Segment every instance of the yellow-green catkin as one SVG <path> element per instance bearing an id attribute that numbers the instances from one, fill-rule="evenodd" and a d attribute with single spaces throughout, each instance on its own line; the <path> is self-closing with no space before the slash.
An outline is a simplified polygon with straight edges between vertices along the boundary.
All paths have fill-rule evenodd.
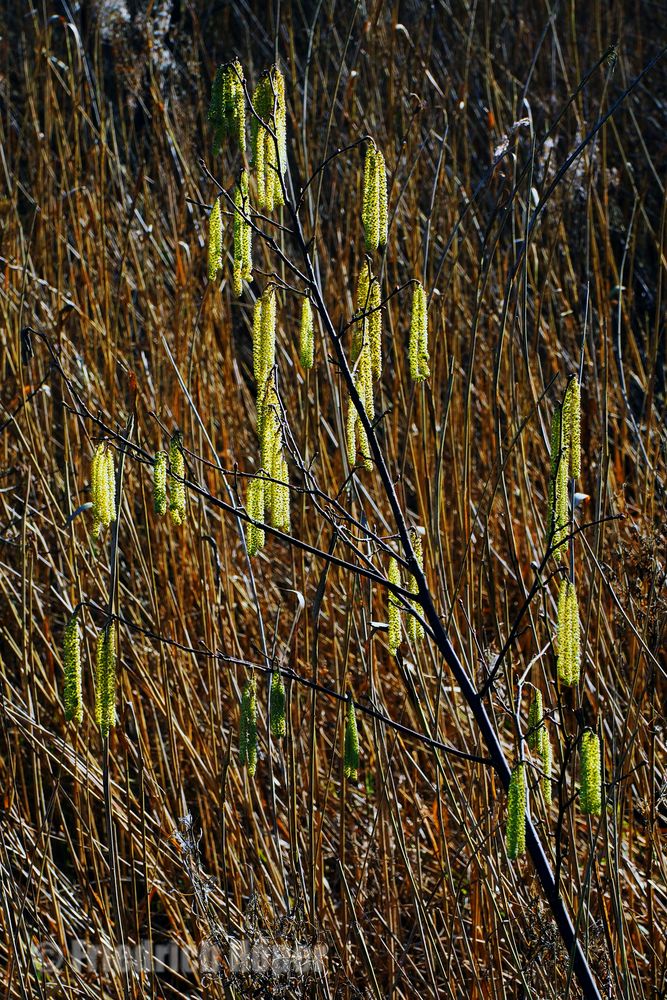
<path id="1" fill-rule="evenodd" d="M 169 509 L 172 520 L 176 525 L 180 525 L 184 522 L 186 513 L 186 497 L 185 486 L 182 481 L 185 477 L 185 466 L 182 445 L 182 434 L 177 431 L 171 437 L 169 448 L 169 464 L 170 468 L 169 485 Z"/>
<path id="2" fill-rule="evenodd" d="M 551 742 L 548 732 L 544 725 L 539 731 L 540 736 L 538 750 L 541 762 L 541 771 L 542 769 L 541 784 L 542 791 L 546 802 L 551 802 L 552 792 L 551 779 L 553 763 L 553 754 Z"/>
<path id="3" fill-rule="evenodd" d="M 575 479 L 580 476 L 581 457 L 580 432 L 580 387 L 578 379 L 575 375 L 570 379 L 566 392 L 564 410 L 567 414 L 567 430 L 569 450 L 569 477 Z"/>
<path id="4" fill-rule="evenodd" d="M 529 708 L 528 721 L 527 741 L 531 750 L 538 750 L 541 738 L 541 734 L 544 728 L 543 723 L 543 701 L 541 691 L 536 689 Z"/>
<path id="5" fill-rule="evenodd" d="M 110 729 L 116 723 L 115 706 L 116 664 L 115 627 L 113 623 L 109 623 L 98 635 L 96 651 L 96 678 L 95 707 L 96 721 L 104 740 L 108 737 Z"/>
<path id="6" fill-rule="evenodd" d="M 290 496 L 288 467 L 283 451 L 281 438 L 277 436 L 274 449 L 273 476 L 271 507 L 271 522 L 273 527 L 286 532 L 290 530 Z"/>
<path id="7" fill-rule="evenodd" d="M 253 363 L 254 375 L 258 390 L 263 389 L 267 379 L 271 376 L 275 362 L 276 336 L 276 296 L 275 287 L 271 285 L 267 287 L 261 297 L 256 300 L 253 317 Z"/>
<path id="8" fill-rule="evenodd" d="M 400 605 L 398 599 L 390 590 L 388 593 L 388 639 L 390 652 L 395 656 L 400 645 L 402 636 Z M 389 562 L 388 575 L 388 582 L 394 586 L 401 586 L 401 580 L 399 564 L 395 558 L 391 557 Z"/>
<path id="9" fill-rule="evenodd" d="M 113 451 L 102 442 L 97 448 L 93 457 L 91 469 L 91 489 L 94 529 L 94 533 L 98 532 L 101 527 L 108 527 L 116 518 L 115 479 L 115 473 Z"/>
<path id="10" fill-rule="evenodd" d="M 286 107 L 284 78 L 278 67 L 274 66 L 271 71 L 263 76 L 253 93 L 253 106 L 255 113 L 252 124 L 252 142 L 253 160 L 257 181 L 257 199 L 260 209 L 271 211 L 275 207 L 284 204 L 282 185 L 287 163 L 286 120 Z"/>
<path id="11" fill-rule="evenodd" d="M 584 814 L 593 815 L 599 815 L 601 811 L 602 799 L 601 761 L 600 741 L 596 733 L 588 730 L 582 734 L 580 749 L 580 808 Z"/>
<path id="12" fill-rule="evenodd" d="M 346 714 L 346 718 L 344 744 L 344 771 L 345 777 L 351 781 L 356 782 L 358 778 L 359 758 L 359 743 L 355 707 L 352 698 L 348 695 Z"/>
<path id="13" fill-rule="evenodd" d="M 309 369 L 313 367 L 314 359 L 314 334 L 312 304 L 307 296 L 302 301 L 300 330 L 299 341 L 299 355 L 302 367 L 305 369 Z"/>
<path id="14" fill-rule="evenodd" d="M 255 776 L 257 761 L 257 714 L 256 681 L 252 676 L 245 684 L 242 695 L 239 742 L 239 758 L 241 766 L 246 765 L 249 776 Z"/>
<path id="15" fill-rule="evenodd" d="M 80 724 L 83 718 L 82 682 L 81 663 L 81 630 L 78 617 L 75 613 L 70 618 L 65 628 L 63 642 L 63 658 L 64 680 L 63 698 L 65 719 Z"/>
<path id="16" fill-rule="evenodd" d="M 416 381 L 422 381 L 430 376 L 428 338 L 428 323 L 427 300 L 426 294 L 422 284 L 418 282 L 415 286 L 413 294 L 409 346 L 409 365 L 411 380 Z"/>
<path id="17" fill-rule="evenodd" d="M 508 856 L 512 861 L 525 853 L 526 799 L 525 764 L 520 762 L 514 769 L 511 776 L 508 795 L 508 811 L 506 833 L 506 845 Z"/>
<path id="18" fill-rule="evenodd" d="M 243 72 L 239 60 L 219 67 L 213 82 L 208 117 L 214 128 L 212 150 L 214 157 L 219 153 L 223 142 L 228 138 L 236 141 L 241 152 L 245 153 L 245 100 L 243 84 Z"/>
<path id="19" fill-rule="evenodd" d="M 373 279 L 370 286 L 368 306 L 369 314 L 368 321 L 371 367 L 372 378 L 376 381 L 380 379 L 382 371 L 382 322 L 381 291 L 378 279 Z"/>
<path id="20" fill-rule="evenodd" d="M 372 252 L 385 245 L 387 240 L 388 217 L 386 168 L 383 154 L 372 143 L 367 146 L 364 169 L 364 183 L 362 215 L 365 236 L 366 250 Z"/>
<path id="21" fill-rule="evenodd" d="M 258 522 L 264 522 L 265 516 L 265 486 L 264 471 L 260 470 L 257 477 L 248 480 L 246 506 L 249 517 Z M 247 547 L 249 556 L 254 556 L 263 548 L 265 541 L 265 530 L 256 524 L 249 523 L 247 529 Z"/>
<path id="22" fill-rule="evenodd" d="M 243 287 L 243 280 L 252 281 L 252 231 L 250 223 L 245 219 L 249 217 L 250 209 L 248 195 L 248 177 L 247 172 L 243 170 L 234 192 L 234 204 L 235 208 L 234 219 L 233 260 L 233 292 L 236 297 L 241 295 Z"/>
<path id="23" fill-rule="evenodd" d="M 270 725 L 272 736 L 277 739 L 284 737 L 286 734 L 286 694 L 284 684 L 279 670 L 272 671 L 269 702 L 270 708 Z"/>
<path id="24" fill-rule="evenodd" d="M 559 680 L 563 685 L 572 686 L 578 684 L 580 676 L 580 623 L 577 594 L 575 586 L 569 580 L 563 580 L 560 587 L 558 605 L 558 652 L 557 671 Z"/>
<path id="25" fill-rule="evenodd" d="M 209 217 L 208 250 L 208 281 L 213 282 L 216 280 L 218 273 L 223 268 L 222 253 L 222 218 L 219 198 L 216 198 Z"/>
<path id="26" fill-rule="evenodd" d="M 153 468 L 153 493 L 154 511 L 156 515 L 162 516 L 166 513 L 167 505 L 167 455 L 165 451 L 159 451 L 155 454 Z"/>
<path id="27" fill-rule="evenodd" d="M 423 625 L 413 614 L 409 614 L 407 628 L 410 639 L 414 642 L 421 641 L 425 634 Z M 413 548 L 418 565 L 423 569 L 423 551 L 421 535 L 414 529 L 411 533 L 411 539 Z M 417 582 L 414 576 L 410 575 L 408 582 L 408 590 L 414 594 L 418 594 L 418 589 Z M 416 604 L 412 606 L 417 610 L 418 606 Z"/>
<path id="28" fill-rule="evenodd" d="M 368 315 L 374 297 L 379 304 L 379 285 L 373 277 L 368 260 L 361 268 L 357 284 L 355 320 L 352 325 L 351 361 L 355 386 L 367 417 L 371 422 L 375 415 L 373 387 L 373 377 L 374 369 L 381 373 L 381 320 L 372 320 L 376 314 Z M 346 440 L 348 460 L 351 467 L 356 466 L 357 454 L 357 447 L 361 455 L 363 467 L 370 471 L 372 464 L 367 434 L 351 396 L 348 402 L 348 413 L 346 427 Z M 377 292 L 372 292 L 375 285 Z M 373 345 L 371 335 L 375 339 Z M 376 316 L 380 316 L 379 309 Z"/>

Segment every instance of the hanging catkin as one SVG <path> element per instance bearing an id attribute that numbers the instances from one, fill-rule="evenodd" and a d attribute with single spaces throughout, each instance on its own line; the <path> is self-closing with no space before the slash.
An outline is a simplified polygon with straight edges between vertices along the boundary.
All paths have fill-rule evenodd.
<path id="1" fill-rule="evenodd" d="M 420 282 L 415 285 L 413 294 L 409 346 L 409 365 L 411 380 L 416 381 L 422 381 L 430 376 L 428 342 L 428 321 L 426 292 Z"/>
<path id="2" fill-rule="evenodd" d="M 217 156 L 225 139 L 233 139 L 237 144 L 241 152 L 245 154 L 245 101 L 243 85 L 243 72 L 239 60 L 219 66 L 213 82 L 208 117 L 214 128 L 212 147 L 213 156 Z"/>
<path id="3" fill-rule="evenodd" d="M 81 724 L 83 717 L 82 683 L 81 660 L 81 630 L 77 614 L 73 614 L 70 618 L 65 628 L 63 642 L 63 658 L 64 680 L 63 698 L 65 719 Z"/>
<path id="4" fill-rule="evenodd" d="M 208 281 L 213 282 L 216 280 L 218 273 L 223 268 L 222 253 L 222 218 L 219 198 L 216 198 L 212 209 L 209 218 L 208 251 Z"/>
<path id="5" fill-rule="evenodd" d="M 153 469 L 153 493 L 154 511 L 156 515 L 162 516 L 166 513 L 167 505 L 167 454 L 163 451 L 158 451 L 155 455 Z"/>
<path id="6" fill-rule="evenodd" d="M 558 605 L 558 652 L 557 671 L 559 680 L 563 685 L 572 686 L 578 684 L 580 676 L 580 624 L 577 595 L 574 585 L 569 581 L 563 580 L 560 587 Z"/>
<path id="7" fill-rule="evenodd" d="M 393 593 L 389 590 L 388 595 L 388 639 L 390 651 L 395 657 L 401 642 L 401 617 L 399 601 Z M 401 586 L 401 580 L 399 564 L 395 558 L 391 557 L 389 562 L 388 575 L 388 582 L 394 586 Z"/>
<path id="8" fill-rule="evenodd" d="M 364 169 L 364 183 L 362 215 L 365 236 L 366 250 L 371 253 L 386 244 L 388 221 L 386 168 L 383 154 L 371 143 L 367 146 Z"/>
<path id="9" fill-rule="evenodd" d="M 600 742 L 596 733 L 588 730 L 582 734 L 580 749 L 581 784 L 580 789 L 580 808 L 584 814 L 599 815 L 601 811 L 602 798 Z"/>
<path id="10" fill-rule="evenodd" d="M 242 695 L 239 743 L 239 758 L 241 766 L 246 765 L 249 776 L 254 776 L 257 763 L 257 718 L 256 683 L 254 676 L 245 683 Z"/>
<path id="11" fill-rule="evenodd" d="M 309 369 L 313 367 L 314 359 L 314 339 L 313 316 L 310 299 L 306 295 L 302 302 L 299 342 L 299 356 L 303 369 Z"/>
<path id="12" fill-rule="evenodd" d="M 513 860 L 525 853 L 526 786 L 525 781 L 525 763 L 518 763 L 514 769 L 511 776 L 508 795 L 508 809 L 506 833 L 506 847 L 509 859 Z"/>
<path id="13" fill-rule="evenodd" d="M 542 695 L 539 690 L 535 690 L 534 696 L 531 702 L 529 711 L 528 720 L 527 742 L 531 750 L 537 750 L 540 744 L 541 734 L 543 730 L 543 704 Z"/>
<path id="14" fill-rule="evenodd" d="M 285 85 L 283 75 L 275 65 L 270 72 L 262 77 L 253 94 L 252 148 L 254 165 L 257 181 L 257 200 L 259 208 L 271 211 L 275 207 L 284 204 L 282 184 L 287 162 Z"/>
<path id="15" fill-rule="evenodd" d="M 344 771 L 345 777 L 351 781 L 356 782 L 358 777 L 359 759 L 359 745 L 357 724 L 354 703 L 350 695 L 348 696 L 346 714 L 346 718 L 344 744 Z"/>
<path id="16" fill-rule="evenodd" d="M 252 281 L 252 230 L 250 222 L 245 220 L 249 217 L 250 208 L 248 197 L 248 177 L 247 172 L 243 170 L 234 192 L 234 231 L 233 248 L 233 291 L 235 296 L 240 296 L 243 288 L 243 280 Z"/>
<path id="17" fill-rule="evenodd" d="M 116 518 L 115 477 L 113 451 L 102 442 L 97 448 L 93 457 L 91 468 L 91 487 L 93 518 L 93 530 L 96 535 L 101 527 L 108 527 Z"/>
<path id="18" fill-rule="evenodd" d="M 264 522 L 265 516 L 265 487 L 264 470 L 260 470 L 256 477 L 249 479 L 247 487 L 247 501 L 246 506 L 249 517 L 258 522 Z M 265 530 L 256 524 L 249 523 L 247 529 L 247 547 L 249 556 L 253 556 L 264 547 L 265 540 Z"/>
<path id="19" fill-rule="evenodd" d="M 540 737 L 538 751 L 540 756 L 542 773 L 541 786 L 546 803 L 550 803 L 552 794 L 551 782 L 553 753 L 550 738 L 547 729 L 543 726 L 540 731 Z"/>
<path id="20" fill-rule="evenodd" d="M 567 413 L 569 454 L 569 476 L 575 480 L 580 474 L 580 423 L 581 419 L 580 410 L 580 388 L 578 380 L 576 376 L 570 379 L 566 392 L 564 407 Z"/>
<path id="21" fill-rule="evenodd" d="M 96 722 L 99 727 L 103 739 L 107 738 L 111 727 L 115 725 L 115 692 L 116 670 L 115 627 L 111 621 L 98 635 L 96 653 L 96 680 L 95 703 Z"/>
<path id="22" fill-rule="evenodd" d="M 424 638 L 425 632 L 422 624 L 413 614 L 409 614 L 407 628 L 410 639 L 414 642 L 420 641 Z M 411 530 L 411 540 L 417 563 L 422 570 L 423 568 L 423 550 L 421 536 L 416 530 Z M 408 588 L 411 593 L 418 594 L 418 587 L 416 578 L 411 574 L 408 581 Z M 419 606 L 413 603 L 413 608 L 417 611 Z"/>
<path id="23" fill-rule="evenodd" d="M 276 669 L 272 672 L 269 703 L 270 707 L 271 731 L 273 737 L 277 739 L 284 737 L 286 734 L 286 694 L 280 671 Z"/>
<path id="24" fill-rule="evenodd" d="M 186 513 L 186 499 L 185 486 L 182 480 L 185 478 L 185 470 L 182 440 L 182 434 L 178 431 L 171 436 L 169 451 L 169 464 L 170 468 L 169 483 L 169 511 L 174 524 L 180 525 L 184 522 Z"/>

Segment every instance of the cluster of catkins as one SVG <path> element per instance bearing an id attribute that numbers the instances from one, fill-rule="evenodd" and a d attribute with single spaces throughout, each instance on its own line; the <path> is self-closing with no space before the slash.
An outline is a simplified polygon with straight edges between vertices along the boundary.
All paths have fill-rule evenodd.
<path id="1" fill-rule="evenodd" d="M 168 506 L 172 521 L 180 526 L 186 517 L 186 494 L 183 480 L 185 472 L 181 433 L 177 431 L 171 438 L 169 452 L 158 451 L 153 462 L 153 493 L 155 514 L 165 515 Z M 116 625 L 110 620 L 98 634 L 95 664 L 95 717 L 103 739 L 107 738 L 111 727 L 115 724 L 116 653 Z M 91 465 L 91 488 L 94 534 L 116 521 L 116 480 L 113 451 L 107 444 L 102 443 L 96 448 Z M 77 610 L 65 626 L 63 641 L 63 663 L 64 679 L 63 698 L 65 719 L 80 724 L 83 718 L 82 674 L 81 652 L 82 632 Z"/>
<path id="2" fill-rule="evenodd" d="M 551 470 L 549 488 L 549 544 L 558 557 L 567 562 L 569 553 L 567 539 L 572 525 L 569 498 L 570 483 L 580 475 L 580 388 L 577 376 L 569 380 L 562 404 L 555 409 L 551 431 Z M 557 674 L 561 685 L 575 687 L 580 681 L 580 621 L 575 582 L 566 575 L 561 582 L 559 590 L 557 636 L 558 645 Z M 584 814 L 595 815 L 600 814 L 602 801 L 601 752 L 599 736 L 587 728 L 580 739 L 580 808 Z M 508 797 L 508 819 L 506 831 L 506 844 L 508 855 L 512 860 L 525 852 L 526 764 L 522 759 L 512 772 Z M 546 802 L 551 800 L 552 746 L 544 720 L 542 692 L 536 690 L 530 705 L 526 738 L 529 748 L 538 756 L 541 775 L 540 785 Z"/>
<path id="3" fill-rule="evenodd" d="M 250 176 L 246 158 L 246 110 L 245 81 L 240 63 L 236 61 L 219 67 L 213 85 L 208 117 L 214 126 L 213 155 L 218 155 L 225 141 L 239 150 L 244 164 L 233 193 L 233 291 L 235 296 L 241 296 L 244 281 L 252 282 L 252 215 L 250 201 Z M 281 71 L 275 66 L 262 76 L 252 96 L 251 139 L 252 167 L 255 180 L 255 201 L 259 211 L 271 211 L 284 204 L 283 185 L 287 162 L 285 84 Z M 209 281 L 213 282 L 223 267 L 222 215 L 220 199 L 216 197 L 209 219 L 208 266 Z"/>
<path id="4" fill-rule="evenodd" d="M 257 683 L 254 674 L 247 680 L 242 692 L 239 737 L 239 760 L 241 765 L 246 766 L 249 776 L 255 776 L 258 754 L 257 719 Z M 278 740 L 286 735 L 286 694 L 284 685 L 279 669 L 272 670 L 269 698 L 270 729 L 273 737 Z"/>
<path id="5" fill-rule="evenodd" d="M 388 642 L 391 654 L 395 656 L 402 640 L 402 621 L 401 603 L 392 591 L 388 593 Z M 423 625 L 416 615 L 408 611 L 407 626 L 408 637 L 414 642 L 422 641 L 425 634 Z M 389 561 L 387 580 L 392 587 L 401 587 L 400 567 L 396 558 L 392 556 Z M 422 541 L 419 531 L 412 529 L 410 534 L 412 547 L 419 567 L 423 570 L 423 550 Z M 417 581 L 411 573 L 407 579 L 406 587 L 411 593 L 416 595 L 418 591 Z M 418 607 L 413 604 L 413 611 L 417 613 Z"/>

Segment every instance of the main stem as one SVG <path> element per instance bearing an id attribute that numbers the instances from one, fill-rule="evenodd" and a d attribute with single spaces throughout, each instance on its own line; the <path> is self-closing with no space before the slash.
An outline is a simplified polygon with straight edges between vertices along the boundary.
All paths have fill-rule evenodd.
<path id="1" fill-rule="evenodd" d="M 492 761 L 492 765 L 506 790 L 509 786 L 511 771 L 495 730 L 467 672 L 453 649 L 438 614 L 424 574 L 416 559 L 403 513 L 374 428 L 371 424 L 356 388 L 341 342 L 328 311 L 311 259 L 298 215 L 292 204 L 288 203 L 297 239 L 316 306 L 334 350 L 335 356 L 364 429 L 388 500 L 393 513 L 401 543 L 411 572 L 417 582 L 419 602 L 432 631 L 435 643 L 455 677 L 464 698 L 472 712 Z M 526 815 L 526 845 L 563 942 L 568 951 L 577 980 L 586 1000 L 602 1000 L 597 985 L 563 900 L 559 894 L 551 866 L 529 815 Z"/>

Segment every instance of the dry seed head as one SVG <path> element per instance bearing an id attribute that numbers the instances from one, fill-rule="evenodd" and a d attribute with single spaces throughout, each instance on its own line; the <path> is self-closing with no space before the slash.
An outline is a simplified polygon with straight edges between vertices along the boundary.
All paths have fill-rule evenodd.
<path id="1" fill-rule="evenodd" d="M 286 694 L 284 684 L 279 670 L 274 670 L 272 674 L 270 692 L 270 723 L 272 736 L 277 739 L 284 737 L 286 734 Z"/>
<path id="2" fill-rule="evenodd" d="M 528 728 L 527 741 L 531 750 L 538 750 L 540 743 L 541 735 L 544 728 L 543 723 L 543 703 L 541 691 L 535 690 L 534 696 L 531 702 L 528 717 Z"/>
<path id="3" fill-rule="evenodd" d="M 596 733 L 588 730 L 582 734 L 580 749 L 580 764 L 581 768 L 580 781 L 580 806 L 582 813 L 590 815 L 599 815 L 601 811 L 602 795 L 600 742 Z"/>
<path id="4" fill-rule="evenodd" d="M 421 283 L 417 283 L 413 293 L 409 348 L 409 361 L 410 375 L 413 381 L 422 381 L 430 376 L 428 345 L 428 326 L 427 303 L 425 291 Z"/>
<path id="5" fill-rule="evenodd" d="M 212 209 L 209 218 L 208 251 L 208 280 L 213 283 L 216 280 L 218 272 L 222 269 L 222 218 L 219 198 L 216 198 Z"/>
<path id="6" fill-rule="evenodd" d="M 63 642 L 64 687 L 63 694 L 65 719 L 80 724 L 83 718 L 82 684 L 81 663 L 81 630 L 77 615 L 73 614 L 65 627 Z"/>
<path id="7" fill-rule="evenodd" d="M 241 766 L 246 765 L 249 776 L 254 776 L 257 762 L 257 716 L 256 683 L 254 676 L 245 683 L 242 695 L 239 741 L 239 757 Z"/>
<path id="8" fill-rule="evenodd" d="M 170 468 L 169 485 L 169 509 L 172 520 L 176 525 L 180 525 L 184 522 L 186 513 L 186 500 L 185 485 L 181 480 L 185 478 L 185 467 L 182 446 L 182 434 L 177 431 L 171 437 L 169 448 L 169 464 Z"/>
<path id="9" fill-rule="evenodd" d="M 356 716 L 354 704 L 351 696 L 348 696 L 346 714 L 346 718 L 344 744 L 344 771 L 345 777 L 351 781 L 356 782 L 358 778 L 359 758 L 359 743 Z"/>
<path id="10" fill-rule="evenodd" d="M 299 344 L 299 353 L 301 364 L 304 369 L 309 369 L 313 367 L 314 359 L 314 341 L 313 318 L 312 308 L 310 300 L 306 295 L 302 302 Z"/>
<path id="11" fill-rule="evenodd" d="M 116 655 L 115 642 L 115 627 L 113 623 L 109 623 L 98 635 L 96 653 L 96 678 L 95 705 L 96 721 L 103 739 L 107 738 L 111 727 L 115 725 L 116 720 L 115 711 Z"/>
<path id="12" fill-rule="evenodd" d="M 154 459 L 153 476 L 153 489 L 154 511 L 158 516 L 162 516 L 166 513 L 167 505 L 167 454 L 163 451 L 158 451 L 155 455 Z"/>
<path id="13" fill-rule="evenodd" d="M 526 788 L 525 779 L 525 763 L 518 763 L 514 769 L 511 776 L 508 795 L 508 811 L 506 833 L 506 845 L 508 857 L 513 860 L 525 853 Z"/>
<path id="14" fill-rule="evenodd" d="M 400 605 L 395 595 L 389 590 L 388 597 L 388 637 L 390 652 L 395 656 L 401 642 L 401 620 Z M 401 580 L 399 564 L 395 558 L 391 557 L 389 562 L 388 575 L 388 582 L 394 586 L 401 586 Z"/>

